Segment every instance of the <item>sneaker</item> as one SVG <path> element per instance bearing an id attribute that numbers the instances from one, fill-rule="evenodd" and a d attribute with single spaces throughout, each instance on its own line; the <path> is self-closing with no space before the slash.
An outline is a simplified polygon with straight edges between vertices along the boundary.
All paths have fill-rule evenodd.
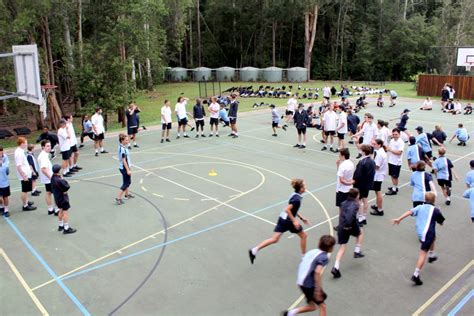
<path id="1" fill-rule="evenodd" d="M 323 151 L 327 150 L 327 147 L 324 147 L 320 150 Z M 332 148 L 331 147 L 331 149 L 332 149 Z"/>
<path id="2" fill-rule="evenodd" d="M 375 205 L 371 205 L 371 209 L 372 209 L 377 211 L 378 209 L 379 208 Z"/>
<path id="3" fill-rule="evenodd" d="M 367 225 L 367 220 L 365 219 L 362 221 L 363 225 Z"/>
<path id="4" fill-rule="evenodd" d="M 390 189 L 384 194 L 386 195 L 390 195 L 388 196 L 393 195 L 397 195 L 397 191 L 392 191 L 394 190 Z"/>
<path id="5" fill-rule="evenodd" d="M 71 227 L 70 226 L 67 230 L 63 230 L 63 234 L 72 234 L 76 232 L 77 232 L 77 230 Z"/>
<path id="6" fill-rule="evenodd" d="M 325 140 L 320 140 L 320 142 L 324 144 L 325 142 Z"/>
<path id="7" fill-rule="evenodd" d="M 56 216 L 56 218 L 59 214 L 59 210 L 56 211 L 55 209 L 54 216 Z"/>
<path id="8" fill-rule="evenodd" d="M 377 216 L 384 216 L 384 212 L 383 211 L 379 211 L 378 209 L 376 210 L 375 210 L 369 213 L 372 215 Z"/>
<path id="9" fill-rule="evenodd" d="M 347 142 L 350 144 L 354 144 L 354 141 L 351 140 Z"/>
<path id="10" fill-rule="evenodd" d="M 64 227 L 62 226 L 58 226 L 58 231 L 60 232 L 64 230 Z"/>
<path id="11" fill-rule="evenodd" d="M 40 192 L 36 191 L 35 191 L 30 194 L 33 196 L 40 196 Z"/>
<path id="12" fill-rule="evenodd" d="M 95 155 L 95 157 L 98 157 L 98 152 L 96 152 Z"/>
<path id="13" fill-rule="evenodd" d="M 146 126 L 143 125 L 142 128 L 143 130 L 147 130 Z"/>
<path id="14" fill-rule="evenodd" d="M 205 138 L 206 136 L 203 134 L 200 136 Z"/>
<path id="15" fill-rule="evenodd" d="M 30 201 L 29 201 L 26 203 L 30 206 L 34 205 L 34 202 Z"/>
<path id="16" fill-rule="evenodd" d="M 124 204 L 123 200 L 118 198 L 115 198 L 115 201 L 117 205 L 121 205 Z"/>
<path id="17" fill-rule="evenodd" d="M 193 127 L 189 130 L 191 131 L 194 131 L 195 127 Z M 185 135 L 185 137 L 186 137 L 186 136 Z"/>
<path id="18" fill-rule="evenodd" d="M 132 146 L 135 148 L 139 148 L 139 145 L 136 144 Z"/>
<path id="19" fill-rule="evenodd" d="M 333 153 L 334 152 L 335 153 L 339 153 L 339 149 L 334 149 Z"/>
<path id="20" fill-rule="evenodd" d="M 79 148 L 83 148 L 85 146 L 82 144 L 80 144 Z"/>
<path id="21" fill-rule="evenodd" d="M 167 137 L 166 142 L 170 142 L 170 139 L 168 138 Z"/>
<path id="22" fill-rule="evenodd" d="M 341 277 L 341 273 L 340 272 L 338 268 L 337 270 L 334 266 L 331 271 L 331 273 L 334 277 L 335 278 L 339 278 Z"/>
<path id="23" fill-rule="evenodd" d="M 36 206 L 29 205 L 27 206 L 25 207 L 24 205 L 22 209 L 24 211 L 33 211 L 37 209 L 37 208 Z"/>
<path id="24" fill-rule="evenodd" d="M 256 257 L 252 252 L 252 249 L 249 249 L 248 251 L 249 257 L 251 264 L 253 264 Z"/>
<path id="25" fill-rule="evenodd" d="M 306 148 L 306 146 L 304 145 L 300 145 L 299 148 L 302 149 Z"/>
<path id="26" fill-rule="evenodd" d="M 450 200 L 446 200 L 445 203 L 445 204 L 449 206 L 451 203 L 451 201 Z"/>
<path id="27" fill-rule="evenodd" d="M 164 143 L 164 140 L 162 138 L 160 142 L 163 143 Z"/>
<path id="28" fill-rule="evenodd" d="M 35 192 L 40 194 L 41 193 L 43 192 L 41 191 L 37 189 L 36 188 Z"/>
<path id="29" fill-rule="evenodd" d="M 214 135 L 213 134 L 209 134 L 208 138 L 209 137 L 213 137 Z"/>
<path id="30" fill-rule="evenodd" d="M 219 134 L 216 134 L 216 137 L 219 137 Z"/>
<path id="31" fill-rule="evenodd" d="M 49 211 L 48 209 L 48 215 L 53 215 L 55 212 L 54 208 L 52 211 Z"/>
<path id="32" fill-rule="evenodd" d="M 102 153 L 100 154 L 106 154 L 109 152 L 105 150 L 104 150 L 100 152 Z"/>
<path id="33" fill-rule="evenodd" d="M 238 138 L 239 136 L 235 134 L 231 137 L 234 138 Z"/>
<path id="34" fill-rule="evenodd" d="M 227 136 L 234 136 L 234 134 L 232 133 Z"/>
<path id="35" fill-rule="evenodd" d="M 195 137 L 195 138 L 199 138 L 199 137 L 198 133 Z"/>
<path id="36" fill-rule="evenodd" d="M 276 134 L 272 134 L 272 136 L 276 137 L 278 135 Z"/>
<path id="37" fill-rule="evenodd" d="M 287 131 L 287 127 L 285 124 L 283 127 L 282 125 L 282 129 L 285 131 Z"/>
<path id="38" fill-rule="evenodd" d="M 189 138 L 189 135 L 185 135 L 182 137 L 186 138 Z"/>
<path id="39" fill-rule="evenodd" d="M 287 316 L 288 315 L 288 311 L 286 310 L 285 310 L 281 312 L 281 315 L 283 316 Z"/>
<path id="40" fill-rule="evenodd" d="M 361 252 L 354 252 L 354 258 L 362 258 L 366 256 Z"/>
<path id="41" fill-rule="evenodd" d="M 3 212 L 3 214 L 2 215 L 7 218 L 10 217 L 10 213 L 8 212 Z"/>
<path id="42" fill-rule="evenodd" d="M 334 150 L 331 146 L 330 151 L 336 153 L 338 151 Z"/>
<path id="43" fill-rule="evenodd" d="M 179 135 L 175 138 L 178 139 L 180 138 L 180 135 Z"/>
<path id="44" fill-rule="evenodd" d="M 297 144 L 293 146 L 295 148 L 299 148 L 300 146 L 301 145 Z"/>
<path id="45" fill-rule="evenodd" d="M 359 153 L 356 157 L 356 159 L 360 159 L 362 156 L 363 155 Z"/>
<path id="46" fill-rule="evenodd" d="M 456 145 L 461 146 L 463 146 L 463 144 L 464 143 L 460 142 Z"/>
<path id="47" fill-rule="evenodd" d="M 83 168 L 78 166 L 74 166 L 76 167 L 73 167 L 73 169 L 78 170 L 82 170 Z"/>
<path id="48" fill-rule="evenodd" d="M 67 174 L 63 174 L 63 177 L 70 177 L 73 175 L 70 173 L 65 173 Z"/>
<path id="49" fill-rule="evenodd" d="M 418 286 L 423 284 L 423 283 L 420 278 L 419 276 L 412 275 L 411 280 L 412 281 Z"/>
<path id="50" fill-rule="evenodd" d="M 131 194 L 127 194 L 129 195 L 125 195 L 124 198 L 124 199 L 128 200 L 129 199 L 135 198 L 135 196 Z"/>
<path id="51" fill-rule="evenodd" d="M 429 263 L 432 263 L 438 259 L 438 257 L 436 256 L 432 257 L 429 257 L 428 260 Z"/>

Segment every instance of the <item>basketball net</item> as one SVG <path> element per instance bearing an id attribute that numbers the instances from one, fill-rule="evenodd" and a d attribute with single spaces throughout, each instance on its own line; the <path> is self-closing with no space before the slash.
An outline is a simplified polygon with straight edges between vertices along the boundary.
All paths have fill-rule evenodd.
<path id="1" fill-rule="evenodd" d="M 471 71 L 471 67 L 474 63 L 467 63 L 467 65 L 465 67 L 466 71 L 469 72 Z"/>

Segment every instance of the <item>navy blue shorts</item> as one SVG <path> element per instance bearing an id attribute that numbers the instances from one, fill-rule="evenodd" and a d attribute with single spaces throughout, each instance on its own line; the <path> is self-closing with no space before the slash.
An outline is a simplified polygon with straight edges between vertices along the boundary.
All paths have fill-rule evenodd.
<path id="1" fill-rule="evenodd" d="M 128 175 L 126 170 L 124 167 L 123 169 L 119 169 L 122 175 L 123 183 L 121 187 L 120 186 L 120 190 L 125 191 L 131 184 L 131 175 Z"/>
<path id="2" fill-rule="evenodd" d="M 420 244 L 420 249 L 424 251 L 429 251 L 430 249 L 430 248 L 435 241 L 436 237 L 435 238 L 435 234 L 428 232 L 425 238 L 425 241 L 421 241 L 420 239 L 421 246 Z"/>
<path id="3" fill-rule="evenodd" d="M 316 300 L 315 292 L 315 288 L 309 288 L 301 286 L 300 287 L 301 291 L 303 292 L 306 298 L 308 304 L 309 303 L 313 302 L 316 303 L 318 305 L 323 304 L 326 298 L 327 298 L 327 294 L 323 291 L 322 296 L 323 296 L 323 300 L 321 301 Z"/>
<path id="4" fill-rule="evenodd" d="M 297 228 L 296 228 L 291 220 L 287 219 L 286 220 L 279 217 L 278 220 L 277 224 L 274 230 L 274 232 L 283 233 L 287 231 L 289 231 L 292 233 L 296 234 L 302 231 L 303 229 L 301 224 L 298 230 Z"/>
<path id="5" fill-rule="evenodd" d="M 9 197 L 11 194 L 10 190 L 10 186 L 8 186 L 4 188 L 0 188 L 0 197 Z"/>

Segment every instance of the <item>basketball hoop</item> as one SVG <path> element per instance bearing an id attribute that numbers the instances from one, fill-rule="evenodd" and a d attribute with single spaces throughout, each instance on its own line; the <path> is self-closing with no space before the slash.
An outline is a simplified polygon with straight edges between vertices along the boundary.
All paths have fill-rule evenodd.
<path id="1" fill-rule="evenodd" d="M 470 63 L 466 63 L 465 68 L 467 72 L 470 72 L 471 70 L 472 65 L 474 64 L 473 62 L 468 62 Z"/>

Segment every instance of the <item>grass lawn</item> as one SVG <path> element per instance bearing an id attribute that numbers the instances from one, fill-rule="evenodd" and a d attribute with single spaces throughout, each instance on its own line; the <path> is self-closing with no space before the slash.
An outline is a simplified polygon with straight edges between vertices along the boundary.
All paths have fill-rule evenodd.
<path id="1" fill-rule="evenodd" d="M 157 85 L 154 92 L 139 92 L 136 98 L 136 102 L 142 111 L 140 114 L 140 125 L 155 125 L 160 124 L 160 111 L 165 99 L 171 100 L 173 110 L 178 96 L 184 96 L 190 99 L 187 109 L 190 113 L 194 104 L 194 98 L 199 97 L 199 84 L 194 82 L 184 82 L 180 83 L 165 83 Z M 416 95 L 414 83 L 410 82 L 386 82 L 385 85 L 368 85 L 367 82 L 345 81 L 311 81 L 313 82 L 301 83 L 302 88 L 323 88 L 326 82 L 331 86 L 335 86 L 339 91 L 341 85 L 356 86 L 367 86 L 372 88 L 387 89 L 392 89 L 396 91 L 400 97 L 421 98 Z M 262 102 L 279 106 L 286 105 L 287 99 L 267 98 L 240 98 L 239 111 L 251 111 L 254 103 L 258 103 Z M 277 83 L 255 82 L 222 82 L 221 87 L 222 91 L 234 86 L 253 86 L 255 90 L 261 85 L 265 86 L 269 85 L 276 88 L 285 85 L 287 90 L 289 85 L 293 86 L 292 92 L 296 92 L 298 83 Z M 117 123 L 117 117 L 116 113 L 109 113 L 108 118 L 108 131 L 121 130 L 122 129 L 121 123 Z M 16 147 L 16 138 L 15 137 L 5 140 L 0 140 L 0 145 L 5 148 Z M 34 132 L 26 137 L 30 143 L 34 143 L 40 132 Z M 75 127 L 76 133 L 81 132 L 80 121 L 77 117 L 75 123 Z M 319 103 L 322 97 L 317 100 L 312 100 Z M 216 94 L 218 87 L 216 84 Z M 389 96 L 386 96 L 387 101 Z"/>

